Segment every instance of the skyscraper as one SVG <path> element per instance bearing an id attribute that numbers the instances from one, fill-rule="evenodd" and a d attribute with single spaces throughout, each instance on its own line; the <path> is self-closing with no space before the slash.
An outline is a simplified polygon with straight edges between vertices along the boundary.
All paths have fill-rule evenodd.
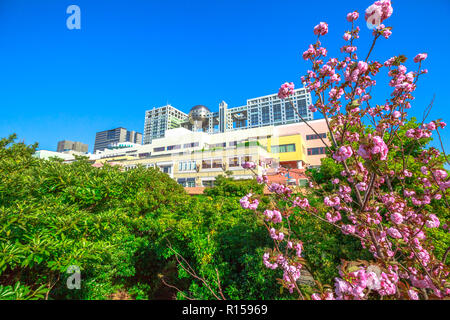
<path id="1" fill-rule="evenodd" d="M 142 144 L 142 134 L 134 131 L 130 131 L 124 128 L 120 127 L 119 128 L 98 132 L 96 134 L 94 149 L 94 154 L 98 150 L 103 150 L 107 148 L 112 144 L 124 142 L 129 142 L 138 144 Z"/>
<path id="2" fill-rule="evenodd" d="M 57 152 L 73 151 L 83 153 L 87 153 L 88 151 L 88 145 L 80 142 L 75 142 L 67 140 L 62 140 L 64 141 L 59 141 L 57 147 Z"/>

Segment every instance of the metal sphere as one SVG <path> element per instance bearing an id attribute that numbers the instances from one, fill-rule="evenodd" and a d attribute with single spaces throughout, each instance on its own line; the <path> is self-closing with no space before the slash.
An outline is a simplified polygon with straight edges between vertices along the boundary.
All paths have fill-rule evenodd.
<path id="1" fill-rule="evenodd" d="M 189 113 L 189 119 L 190 123 L 197 126 L 201 124 L 201 125 L 205 124 L 208 120 L 208 115 L 210 111 L 206 106 L 202 105 L 197 105 L 192 108 Z"/>

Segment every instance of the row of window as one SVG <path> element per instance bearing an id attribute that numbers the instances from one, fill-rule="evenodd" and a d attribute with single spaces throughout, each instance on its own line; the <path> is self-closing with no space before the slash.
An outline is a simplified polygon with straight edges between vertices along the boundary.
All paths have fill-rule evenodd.
<path id="1" fill-rule="evenodd" d="M 199 142 L 195 142 L 191 143 L 185 144 L 184 143 L 183 148 L 190 148 L 197 147 L 199 146 Z M 171 146 L 167 146 L 167 151 L 176 150 L 181 149 L 181 145 L 173 145 Z M 166 149 L 166 147 L 157 147 L 153 149 L 154 152 L 158 152 L 165 151 Z"/>
<path id="2" fill-rule="evenodd" d="M 271 147 L 271 152 L 274 153 L 280 153 L 295 152 L 296 150 L 295 144 L 287 144 L 285 145 L 275 145 Z"/>
<path id="3" fill-rule="evenodd" d="M 182 172 L 185 171 L 192 171 L 196 170 L 197 166 L 195 161 L 181 161 L 179 162 L 178 171 Z"/>
<path id="4" fill-rule="evenodd" d="M 320 155 L 325 154 L 325 147 L 318 147 L 314 148 L 308 148 L 307 153 L 308 151 L 308 155 Z"/>
<path id="5" fill-rule="evenodd" d="M 195 178 L 179 178 L 181 179 L 177 179 L 177 182 L 184 187 L 195 187 Z"/>
<path id="6" fill-rule="evenodd" d="M 314 134 L 308 135 L 306 136 L 306 140 L 313 140 L 323 138 L 321 139 L 327 138 L 327 134 L 325 133 L 320 133 L 318 134 Z"/>
<path id="7" fill-rule="evenodd" d="M 202 160 L 201 165 L 201 169 L 215 169 L 223 167 L 223 162 L 221 158 L 216 159 L 210 159 Z M 248 162 L 252 161 L 252 156 L 237 156 L 228 159 L 228 166 L 232 168 L 240 167 L 244 162 Z M 197 169 L 197 165 L 196 161 L 180 161 L 178 164 L 178 171 L 182 172 L 185 171 L 193 171 Z"/>

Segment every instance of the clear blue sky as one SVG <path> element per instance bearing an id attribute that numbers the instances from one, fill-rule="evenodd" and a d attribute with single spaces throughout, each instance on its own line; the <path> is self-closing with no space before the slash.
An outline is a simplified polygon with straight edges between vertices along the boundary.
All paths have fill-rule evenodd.
<path id="1" fill-rule="evenodd" d="M 221 100 L 225 100 L 231 107 L 246 104 L 246 99 L 276 92 L 283 81 L 294 81 L 299 87 L 300 77 L 310 66 L 301 59 L 301 54 L 315 38 L 311 30 L 320 21 L 328 22 L 330 31 L 324 42 L 331 54 L 339 54 L 339 47 L 343 45 L 342 33 L 349 28 L 345 18 L 348 11 L 357 10 L 361 13 L 374 1 L 298 1 L 208 0 L 204 1 L 136 0 L 0 0 L 0 138 L 15 132 L 27 143 L 39 142 L 41 149 L 55 150 L 57 141 L 65 139 L 87 143 L 92 151 L 96 132 L 121 126 L 143 132 L 145 110 L 168 103 L 186 112 L 194 105 L 204 104 L 216 111 Z M 405 54 L 410 58 L 406 66 L 413 66 L 412 59 L 418 52 L 428 52 L 429 58 L 425 65 L 430 71 L 419 83 L 412 114 L 421 119 L 422 113 L 435 93 L 437 98 L 430 119 L 441 117 L 450 124 L 449 52 L 450 46 L 450 0 L 393 0 L 394 14 L 385 24 L 394 26 L 392 39 L 381 41 L 373 56 L 383 61 L 394 55 Z M 66 26 L 66 9 L 71 3 L 81 7 L 81 30 L 68 30 Z M 361 49 L 361 58 L 367 51 L 372 37 L 360 17 L 361 37 L 357 44 Z M 385 88 L 378 88 L 376 102 L 382 103 L 389 93 Z M 445 136 L 445 144 L 450 150 L 449 127 Z"/>

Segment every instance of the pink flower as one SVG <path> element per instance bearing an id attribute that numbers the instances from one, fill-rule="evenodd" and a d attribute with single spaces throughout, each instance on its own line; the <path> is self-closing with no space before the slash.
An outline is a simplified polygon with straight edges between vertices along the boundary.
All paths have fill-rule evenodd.
<path id="1" fill-rule="evenodd" d="M 347 235 L 350 234 L 356 233 L 355 232 L 355 226 L 351 225 L 343 225 L 341 228 L 342 232 Z"/>
<path id="2" fill-rule="evenodd" d="M 278 264 L 277 263 L 273 263 L 273 264 L 269 262 L 269 253 L 264 253 L 263 258 L 263 262 L 266 267 L 273 270 L 277 268 L 278 266 Z"/>
<path id="3" fill-rule="evenodd" d="M 353 155 L 353 151 L 351 147 L 349 146 L 341 146 L 338 150 L 338 151 L 333 154 L 333 158 L 337 161 L 342 162 L 349 158 Z"/>
<path id="4" fill-rule="evenodd" d="M 319 24 L 314 27 L 314 34 L 317 35 L 321 35 L 323 36 L 327 34 L 328 32 L 328 24 L 324 22 L 320 22 Z"/>
<path id="5" fill-rule="evenodd" d="M 397 111 L 394 111 L 392 115 L 394 119 L 395 118 L 399 118 L 401 116 L 401 112 Z"/>
<path id="6" fill-rule="evenodd" d="M 402 223 L 404 219 L 402 215 L 399 213 L 396 212 L 390 215 L 390 217 L 391 221 L 396 224 L 400 224 Z"/>
<path id="7" fill-rule="evenodd" d="M 294 85 L 291 81 L 291 83 L 285 82 L 280 88 L 278 93 L 278 97 L 281 99 L 285 99 L 286 98 L 294 93 Z"/>
<path id="8" fill-rule="evenodd" d="M 427 53 L 421 53 L 417 55 L 416 55 L 413 60 L 414 60 L 415 63 L 417 63 L 426 59 L 427 57 Z"/>
<path id="9" fill-rule="evenodd" d="M 411 300 L 419 300 L 419 297 L 417 292 L 413 290 L 408 290 L 408 294 Z"/>
<path id="10" fill-rule="evenodd" d="M 382 34 L 385 39 L 388 39 L 392 34 L 393 33 L 389 30 L 387 29 L 383 31 Z"/>
<path id="11" fill-rule="evenodd" d="M 261 176 L 257 176 L 257 178 L 256 179 L 259 184 L 268 184 L 269 182 L 268 177 L 265 175 Z"/>
<path id="12" fill-rule="evenodd" d="M 359 182 L 361 183 L 356 184 L 356 188 L 360 191 L 364 191 L 367 190 L 367 183 L 363 182 Z"/>
<path id="13" fill-rule="evenodd" d="M 282 217 L 281 213 L 277 210 L 265 210 L 263 214 L 265 216 L 267 221 L 271 221 L 274 223 L 281 223 L 282 221 Z"/>
<path id="14" fill-rule="evenodd" d="M 347 20 L 348 22 L 352 22 L 358 19 L 359 15 L 360 14 L 356 11 L 352 12 L 351 12 L 347 14 Z"/>
<path id="15" fill-rule="evenodd" d="M 390 0 L 381 0 L 377 1 L 366 9 L 365 14 L 365 19 L 369 28 L 375 27 L 381 24 L 381 23 L 392 15 L 393 11 Z"/>
<path id="16" fill-rule="evenodd" d="M 398 239 L 402 238 L 402 236 L 400 232 L 395 228 L 392 227 L 388 229 L 387 232 L 391 237 Z"/>
<path id="17" fill-rule="evenodd" d="M 252 193 L 248 194 L 242 198 L 240 200 L 241 207 L 244 209 L 256 210 L 259 204 L 259 203 L 258 199 L 254 199 L 253 201 L 249 201 L 251 200 Z"/>
<path id="18" fill-rule="evenodd" d="M 314 300 L 322 300 L 320 295 L 316 293 L 315 293 L 311 295 L 311 299 Z"/>
<path id="19" fill-rule="evenodd" d="M 255 163 L 250 161 L 251 162 L 244 162 L 242 165 L 243 168 L 246 169 L 252 169 L 256 168 L 256 164 Z"/>
<path id="20" fill-rule="evenodd" d="M 436 215 L 432 214 L 431 214 L 427 217 L 430 219 L 426 221 L 425 225 L 429 228 L 438 228 L 440 224 L 440 220 L 439 219 Z"/>
<path id="21" fill-rule="evenodd" d="M 301 199 L 298 196 L 293 202 L 293 206 L 295 207 L 306 208 L 310 206 L 307 198 Z"/>
<path id="22" fill-rule="evenodd" d="M 326 218 L 330 223 L 334 223 L 342 219 L 342 218 L 339 212 L 337 211 L 336 210 L 335 215 L 333 215 L 329 212 L 326 213 Z"/>
<path id="23" fill-rule="evenodd" d="M 372 138 L 371 146 L 367 145 L 361 144 L 359 148 L 358 153 L 362 158 L 367 159 L 371 159 L 373 155 L 379 155 L 380 160 L 386 160 L 387 158 L 388 151 L 389 151 L 387 146 L 382 138 L 378 136 L 373 136 L 373 139 L 370 134 L 368 138 Z"/>
<path id="24" fill-rule="evenodd" d="M 349 41 L 351 38 L 351 34 L 347 32 L 343 35 L 343 39 L 347 41 Z"/>

